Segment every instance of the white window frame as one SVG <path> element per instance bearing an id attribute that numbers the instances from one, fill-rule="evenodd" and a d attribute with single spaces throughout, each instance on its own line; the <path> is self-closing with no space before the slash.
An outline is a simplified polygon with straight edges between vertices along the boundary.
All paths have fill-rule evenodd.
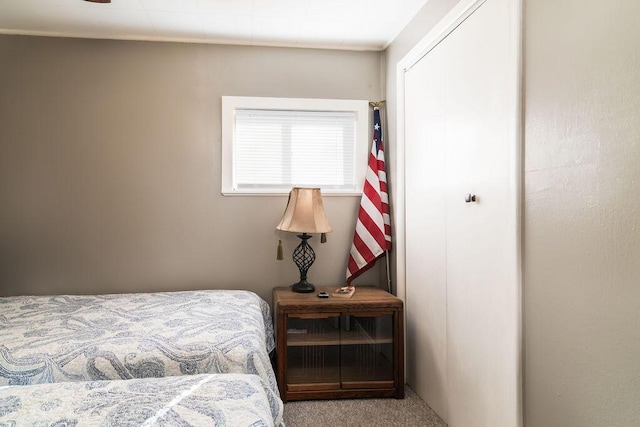
<path id="1" fill-rule="evenodd" d="M 277 195 L 288 194 L 289 190 L 283 189 L 235 189 L 234 174 L 235 163 L 234 156 L 235 110 L 242 109 L 287 110 L 296 111 L 322 111 L 355 112 L 356 120 L 356 143 L 354 157 L 355 189 L 340 189 L 322 188 L 323 195 L 341 195 L 350 196 L 362 194 L 363 186 L 366 172 L 369 143 L 369 105 L 367 100 L 350 100 L 328 99 L 254 97 L 222 96 L 222 153 L 221 157 L 222 187 L 221 191 L 224 196 L 269 195 Z"/>

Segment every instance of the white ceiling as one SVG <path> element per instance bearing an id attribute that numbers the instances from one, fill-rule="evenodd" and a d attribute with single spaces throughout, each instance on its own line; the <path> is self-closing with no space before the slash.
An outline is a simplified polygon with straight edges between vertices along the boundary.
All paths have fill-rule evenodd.
<path id="1" fill-rule="evenodd" d="M 0 0 L 0 33 L 95 38 L 194 42 L 275 46 L 311 47 L 365 50 L 382 50 L 387 46 L 428 0 L 114 0 L 109 4 L 90 3 L 82 0 Z"/>

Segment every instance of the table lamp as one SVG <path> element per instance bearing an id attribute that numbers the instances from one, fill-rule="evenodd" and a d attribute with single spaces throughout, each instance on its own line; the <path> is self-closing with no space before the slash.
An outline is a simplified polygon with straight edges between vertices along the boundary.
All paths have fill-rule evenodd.
<path id="1" fill-rule="evenodd" d="M 282 231 L 298 233 L 301 242 L 295 249 L 292 257 L 300 272 L 300 281 L 292 285 L 292 291 L 302 293 L 309 293 L 315 290 L 315 286 L 307 281 L 307 272 L 315 260 L 315 253 L 307 241 L 313 233 L 327 233 L 332 231 L 324 210 L 320 188 L 307 188 L 295 187 L 290 191 L 288 202 L 284 213 L 276 229 Z"/>

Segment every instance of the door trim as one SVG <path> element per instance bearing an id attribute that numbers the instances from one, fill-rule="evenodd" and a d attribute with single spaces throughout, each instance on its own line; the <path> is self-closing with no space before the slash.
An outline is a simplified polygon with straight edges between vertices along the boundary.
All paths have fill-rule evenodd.
<path id="1" fill-rule="evenodd" d="M 515 307 L 517 323 L 517 385 L 517 411 L 518 427 L 523 427 L 523 336 L 522 313 L 522 226 L 524 171 L 523 144 L 524 119 L 523 86 L 523 45 L 522 30 L 523 0 L 508 0 L 510 5 L 510 53 L 509 64 L 513 71 L 509 83 L 514 108 L 509 121 L 510 134 L 513 141 L 509 155 L 512 164 L 510 171 L 510 183 L 513 187 L 511 204 L 516 232 L 515 248 L 516 252 L 516 299 L 519 306 Z M 396 178 L 395 222 L 397 233 L 395 248 L 397 296 L 406 302 L 406 229 L 405 218 L 406 214 L 405 135 L 405 73 L 433 49 L 488 0 L 462 0 L 396 64 L 397 122 L 396 141 L 396 170 L 400 171 Z"/>
<path id="2" fill-rule="evenodd" d="M 433 49 L 482 5 L 488 0 L 464 0 L 459 3 L 419 42 L 398 62 L 398 71 L 406 72 L 410 69 Z"/>

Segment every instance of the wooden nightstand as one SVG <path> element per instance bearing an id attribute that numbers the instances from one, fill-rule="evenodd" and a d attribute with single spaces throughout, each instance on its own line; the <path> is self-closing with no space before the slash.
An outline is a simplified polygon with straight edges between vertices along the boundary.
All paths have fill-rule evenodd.
<path id="1" fill-rule="evenodd" d="M 367 286 L 357 286 L 355 294 L 350 298 L 331 297 L 322 299 L 316 295 L 321 291 L 332 292 L 335 287 L 318 287 L 314 293 L 305 294 L 292 292 L 289 287 L 274 288 L 273 297 L 276 334 L 277 379 L 281 396 L 284 402 L 291 400 L 378 397 L 404 398 L 404 351 L 403 304 L 401 300 L 381 289 Z"/>

